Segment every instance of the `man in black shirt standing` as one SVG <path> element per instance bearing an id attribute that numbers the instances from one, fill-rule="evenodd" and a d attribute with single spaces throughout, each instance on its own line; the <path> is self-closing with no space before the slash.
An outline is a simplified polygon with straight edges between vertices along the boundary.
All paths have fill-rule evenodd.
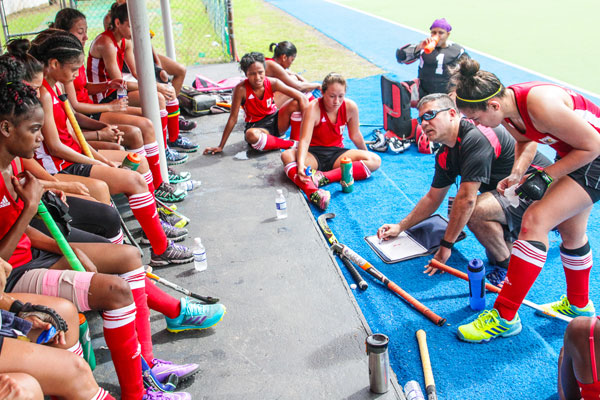
<path id="1" fill-rule="evenodd" d="M 462 119 L 453 100 L 446 94 L 439 93 L 429 95 L 421 99 L 418 105 L 419 118 L 423 131 L 431 141 L 442 145 L 436 156 L 435 173 L 431 187 L 428 192 L 408 215 L 397 224 L 385 224 L 379 228 L 377 234 L 380 239 L 392 238 L 427 218 L 438 209 L 452 184 L 460 177 L 459 187 L 450 213 L 448 226 L 439 249 L 433 257 L 444 264 L 450 256 L 452 246 L 466 224 L 486 250 L 490 263 L 498 267 L 487 274 L 491 283 L 501 285 L 505 277 L 512 242 L 517 238 L 520 228 L 522 215 L 530 203 L 519 198 L 517 207 L 512 207 L 508 199 L 496 191 L 497 184 L 511 174 L 514 161 L 514 138 L 501 126 L 493 129 L 474 124 L 473 121 Z M 551 165 L 550 161 L 538 152 L 529 169 Z M 424 272 L 433 275 L 437 270 L 428 266 Z"/>

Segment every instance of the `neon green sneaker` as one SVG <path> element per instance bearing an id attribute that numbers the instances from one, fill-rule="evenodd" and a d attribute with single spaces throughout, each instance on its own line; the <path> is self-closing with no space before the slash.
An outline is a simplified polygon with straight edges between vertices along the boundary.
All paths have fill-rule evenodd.
<path id="1" fill-rule="evenodd" d="M 578 306 L 571 305 L 566 295 L 562 295 L 559 301 L 547 303 L 540 306 L 545 310 L 553 311 L 572 318 L 579 316 L 584 316 L 591 317 L 595 316 L 595 308 L 592 301 L 590 299 L 587 305 L 582 308 L 576 307 Z M 536 314 L 544 316 L 548 316 L 540 311 L 536 311 Z"/>
<path id="2" fill-rule="evenodd" d="M 457 334 L 460 339 L 467 342 L 479 343 L 488 341 L 499 336 L 504 337 L 509 337 L 520 333 L 522 326 L 518 313 L 512 321 L 508 321 L 500 317 L 497 310 L 494 308 L 490 310 L 486 310 L 479 315 L 475 321 L 465 325 L 459 326 Z"/>

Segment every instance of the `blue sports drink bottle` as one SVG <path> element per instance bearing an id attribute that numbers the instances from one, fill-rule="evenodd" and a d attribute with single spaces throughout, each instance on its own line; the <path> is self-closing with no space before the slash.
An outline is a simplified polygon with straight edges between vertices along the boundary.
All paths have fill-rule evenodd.
<path id="1" fill-rule="evenodd" d="M 469 301 L 471 309 L 475 311 L 479 311 L 484 309 L 486 304 L 485 301 L 485 268 L 481 259 L 474 259 L 469 262 L 468 268 L 469 286 Z"/>

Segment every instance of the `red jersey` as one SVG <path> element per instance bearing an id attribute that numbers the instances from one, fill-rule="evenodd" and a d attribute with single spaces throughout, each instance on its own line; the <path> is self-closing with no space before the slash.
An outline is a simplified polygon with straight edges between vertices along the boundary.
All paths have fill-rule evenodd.
<path id="1" fill-rule="evenodd" d="M 19 198 L 15 201 L 9 191 L 3 179 L 0 179 L 0 211 L 3 217 L 0 220 L 0 239 L 4 237 L 16 222 L 24 207 L 23 201 Z M 11 265 L 15 268 L 27 263 L 32 260 L 31 245 L 31 241 L 24 232 L 19 241 L 15 250 L 8 261 Z M 15 159 L 11 163 L 13 170 L 13 174 L 17 175 L 17 165 Z"/>
<path id="2" fill-rule="evenodd" d="M 84 65 L 82 65 L 78 71 L 78 75 L 73 82 L 76 93 L 77 100 L 81 103 L 93 103 L 88 92 L 87 87 L 86 89 L 87 81 L 86 74 Z"/>
<path id="3" fill-rule="evenodd" d="M 258 99 L 247 78 L 244 82 L 246 93 L 245 100 L 243 104 L 243 108 L 245 112 L 245 121 L 248 123 L 255 122 L 261 120 L 267 116 L 277 112 L 277 107 L 274 100 L 270 79 L 266 78 L 264 80 L 264 93 L 262 99 Z"/>
<path id="4" fill-rule="evenodd" d="M 329 118 L 323 104 L 323 98 L 317 99 L 320 111 L 320 117 L 318 123 L 314 128 L 310 146 L 343 147 L 343 134 L 347 125 L 346 104 L 344 100 L 338 110 L 336 122 L 332 123 Z"/>
<path id="5" fill-rule="evenodd" d="M 563 157 L 571 151 L 572 147 L 566 143 L 548 133 L 539 132 L 534 126 L 529 115 L 527 105 L 527 97 L 531 89 L 538 86 L 546 85 L 550 85 L 559 87 L 566 91 L 571 97 L 573 102 L 573 108 L 574 112 L 591 125 L 600 133 L 600 108 L 596 105 L 581 95 L 569 89 L 553 84 L 541 82 L 529 82 L 509 86 L 508 89 L 512 89 L 515 93 L 516 101 L 519 113 L 525 125 L 525 132 L 521 132 L 509 119 L 504 120 L 513 128 L 528 138 L 536 142 L 549 145 L 554 148 L 559 156 Z"/>
<path id="6" fill-rule="evenodd" d="M 105 68 L 105 64 L 103 58 L 96 58 L 88 54 L 87 65 L 87 81 L 94 83 L 103 83 L 111 80 Z M 111 31 L 105 31 L 100 34 L 110 38 L 117 51 L 117 62 L 119 71 L 121 71 L 123 67 L 125 54 L 125 49 L 126 43 L 125 38 L 122 38 L 119 46 L 114 35 Z M 107 91 L 98 93 L 92 96 L 94 102 L 99 103 L 103 98 L 108 96 L 113 93 L 116 89 L 108 89 Z"/>
<path id="7" fill-rule="evenodd" d="M 82 149 L 70 133 L 67 127 L 67 116 L 61 103 L 58 97 L 62 94 L 55 84 L 54 90 L 44 78 L 43 85 L 51 96 L 53 104 L 54 121 L 58 132 L 60 141 L 65 145 L 82 154 Z M 73 164 L 73 163 L 52 155 L 49 151 L 44 142 L 35 152 L 35 158 L 50 174 L 54 174 Z"/>

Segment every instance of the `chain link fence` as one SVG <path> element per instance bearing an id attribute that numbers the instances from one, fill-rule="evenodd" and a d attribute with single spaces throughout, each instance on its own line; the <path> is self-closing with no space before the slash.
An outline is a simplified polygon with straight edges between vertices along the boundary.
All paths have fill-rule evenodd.
<path id="1" fill-rule="evenodd" d="M 232 0 L 170 0 L 173 35 L 177 61 L 184 65 L 215 63 L 233 61 L 236 57 L 233 36 Z M 88 46 L 96 36 L 104 30 L 103 20 L 115 0 L 0 0 L 0 9 L 5 41 L 15 37 L 32 36 L 45 29 L 60 9 L 66 7 L 74 7 L 86 15 L 88 26 Z M 145 0 L 150 28 L 155 34 L 152 44 L 158 53 L 166 54 L 164 41 L 160 0 Z"/>

